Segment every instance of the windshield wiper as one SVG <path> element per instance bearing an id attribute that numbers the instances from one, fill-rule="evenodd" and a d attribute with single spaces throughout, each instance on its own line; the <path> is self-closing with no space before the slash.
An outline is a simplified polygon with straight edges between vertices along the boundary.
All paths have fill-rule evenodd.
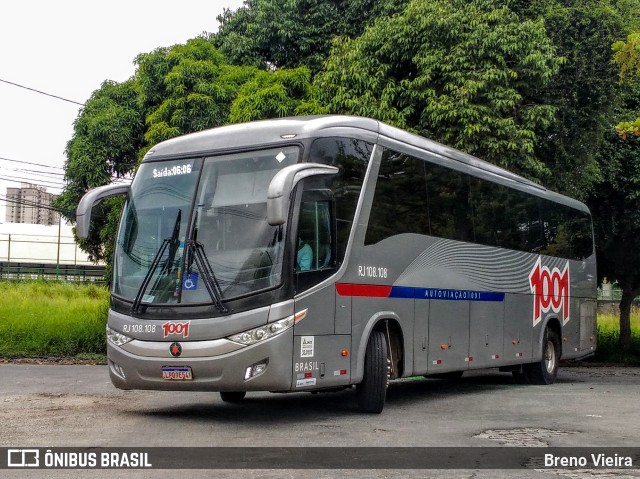
<path id="1" fill-rule="evenodd" d="M 189 265 L 187 274 L 191 274 L 191 267 L 194 260 L 202 276 L 206 288 L 212 300 L 215 307 L 222 313 L 229 312 L 222 302 L 222 291 L 205 251 L 203 244 L 194 239 L 188 241 L 186 246 L 189 252 Z"/>
<path id="2" fill-rule="evenodd" d="M 159 249 L 154 257 L 150 267 L 146 274 L 133 302 L 132 309 L 132 313 L 138 313 L 139 311 L 144 294 L 149 284 L 154 273 L 160 264 L 162 257 L 168 246 L 170 247 L 168 257 L 165 264 L 161 270 L 161 274 L 168 272 L 178 247 L 179 243 L 178 239 L 181 219 L 181 208 L 178 212 L 171 237 L 164 239 Z"/>

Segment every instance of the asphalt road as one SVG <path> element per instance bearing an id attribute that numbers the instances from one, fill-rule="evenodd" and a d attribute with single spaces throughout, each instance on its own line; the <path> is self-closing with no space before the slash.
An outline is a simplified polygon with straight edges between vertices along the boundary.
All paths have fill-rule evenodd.
<path id="1" fill-rule="evenodd" d="M 615 368 L 573 367 L 561 369 L 556 383 L 549 386 L 516 386 L 508 373 L 489 372 L 469 372 L 459 381 L 412 379 L 393 382 L 389 388 L 387 405 L 381 415 L 362 414 L 357 411 L 354 391 L 316 394 L 302 393 L 283 394 L 249 393 L 242 404 L 224 404 L 217 393 L 191 393 L 117 390 L 110 384 L 105 366 L 79 366 L 4 364 L 0 366 L 0 447 L 16 447 L 265 446 L 291 447 L 310 446 L 442 446 L 465 447 L 509 446 L 554 447 L 576 446 L 609 447 L 640 447 L 640 368 Z M 581 471 L 557 470 L 496 471 L 482 470 L 419 471 L 367 470 L 239 470 L 191 471 L 181 477 L 389 477 L 460 477 L 603 478 L 640 477 L 640 470 Z M 175 471 L 10 471 L 0 471 L 2 477 L 142 477 L 177 476 Z"/>

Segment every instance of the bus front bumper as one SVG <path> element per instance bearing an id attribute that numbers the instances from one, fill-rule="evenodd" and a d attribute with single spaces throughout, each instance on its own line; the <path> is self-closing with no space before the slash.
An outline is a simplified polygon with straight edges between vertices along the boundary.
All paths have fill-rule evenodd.
<path id="1" fill-rule="evenodd" d="M 110 378 L 115 387 L 122 389 L 201 391 L 289 391 L 292 384 L 293 328 L 282 334 L 259 343 L 217 356 L 193 357 L 152 357 L 133 354 L 108 342 L 107 351 Z M 191 379 L 163 379 L 163 369 L 174 368 L 191 371 Z M 245 379 L 248 368 L 267 362 L 266 368 L 258 375 Z M 172 341 L 166 341 L 166 348 L 168 352 Z"/>

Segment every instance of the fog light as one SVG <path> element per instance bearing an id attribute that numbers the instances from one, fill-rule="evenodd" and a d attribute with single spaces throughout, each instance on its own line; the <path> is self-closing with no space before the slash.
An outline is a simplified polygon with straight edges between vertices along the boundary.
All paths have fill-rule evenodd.
<path id="1" fill-rule="evenodd" d="M 121 366 L 113 362 L 111 362 L 110 361 L 111 365 L 112 372 L 118 376 L 122 379 L 126 379 L 126 377 L 124 371 Z"/>
<path id="2" fill-rule="evenodd" d="M 268 365 L 269 359 L 265 359 L 246 368 L 244 377 L 245 381 L 252 379 L 262 374 L 266 371 Z"/>

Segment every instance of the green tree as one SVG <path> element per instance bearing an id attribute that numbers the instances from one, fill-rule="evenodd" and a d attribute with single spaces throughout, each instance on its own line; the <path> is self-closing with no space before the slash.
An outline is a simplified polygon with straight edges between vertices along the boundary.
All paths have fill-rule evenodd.
<path id="1" fill-rule="evenodd" d="M 141 99 L 146 108 L 146 120 L 147 126 L 144 136 L 148 147 L 165 140 L 187 133 L 223 125 L 227 122 L 232 103 L 238 93 L 239 87 L 260 72 L 254 67 L 229 66 L 222 55 L 208 40 L 200 38 L 190 40 L 184 45 L 158 49 L 150 54 L 138 55 L 136 62 L 138 66 L 136 78 L 141 86 Z"/>
<path id="2" fill-rule="evenodd" d="M 626 42 L 620 41 L 614 43 L 612 48 L 614 52 L 613 61 L 620 69 L 620 80 L 624 87 L 637 80 L 640 75 L 640 33 L 632 33 L 627 38 Z M 640 116 L 638 118 L 622 121 L 615 128 L 624 140 L 628 134 L 633 134 L 640 137 Z"/>
<path id="3" fill-rule="evenodd" d="M 596 233 L 598 240 L 598 270 L 600 278 L 606 277 L 617 282 L 623 290 L 620 305 L 620 344 L 624 350 L 629 350 L 631 346 L 630 310 L 633 299 L 640 295 L 640 209 L 640 197 L 638 187 L 640 180 L 640 141 L 635 137 L 626 141 L 612 132 L 600 154 L 604 157 L 602 162 L 603 180 L 595 189 L 590 202 L 595 221 Z"/>
<path id="4" fill-rule="evenodd" d="M 139 91 L 133 79 L 120 84 L 105 80 L 100 89 L 95 91 L 82 109 L 80 114 L 74 123 L 74 137 L 67 143 L 66 154 L 65 175 L 66 185 L 62 193 L 55 201 L 55 206 L 63 210 L 66 219 L 75 220 L 75 209 L 80 199 L 88 189 L 110 183 L 113 179 L 131 172 L 137 163 L 138 152 L 143 143 L 144 114 L 139 108 L 138 97 Z M 111 238 L 105 238 L 105 232 L 115 230 L 115 219 L 108 220 L 112 202 L 106 202 L 98 207 L 87 239 L 80 240 L 79 245 L 89 256 L 92 261 L 100 261 L 110 257 L 109 250 L 105 251 L 105 246 L 109 248 Z"/>
<path id="5" fill-rule="evenodd" d="M 399 13 L 408 0 L 246 0 L 244 6 L 235 11 L 227 9 L 218 18 L 220 25 L 219 31 L 213 38 L 214 43 L 232 64 L 256 66 L 262 68 L 293 68 L 306 65 L 314 74 L 321 70 L 323 62 L 329 54 L 332 39 L 337 36 L 357 37 L 376 18 Z"/>
<path id="6" fill-rule="evenodd" d="M 274 71 L 261 71 L 257 73 L 240 87 L 230 109 L 229 122 L 234 123 L 246 122 L 260 119 L 293 116 L 301 113 L 311 99 L 312 95 L 309 70 L 305 67 L 295 69 Z"/>
<path id="7" fill-rule="evenodd" d="M 548 179 L 550 171 L 536 158 L 534 150 L 539 136 L 551 125 L 555 111 L 538 97 L 538 93 L 556 74 L 561 62 L 547 36 L 541 20 L 522 20 L 498 0 L 436 0 L 428 2 L 416 0 L 410 2 L 402 14 L 378 20 L 357 39 L 342 38 L 336 41 L 324 73 L 315 82 L 327 111 L 373 117 L 456 147 L 537 180 Z"/>
<path id="8" fill-rule="evenodd" d="M 631 346 L 630 312 L 633 299 L 640 294 L 640 137 L 632 136 L 624 140 L 612 128 L 598 154 L 598 159 L 602 173 L 602 180 L 594 189 L 589 201 L 594 220 L 597 243 L 598 263 L 598 272 L 600 279 L 606 277 L 618 283 L 622 289 L 622 297 L 620 305 L 620 344 L 624 350 L 629 350 Z M 633 88 L 625 97 L 625 104 L 617 113 L 617 119 L 621 120 L 640 115 L 640 83 L 636 83 Z"/>
<path id="9" fill-rule="evenodd" d="M 65 172 L 67 184 L 55 205 L 65 211 L 65 217 L 73 221 L 76 205 L 87 190 L 110 182 L 116 177 L 133 173 L 145 153 L 156 143 L 180 135 L 233 122 L 293 115 L 309 104 L 311 94 L 310 73 L 306 68 L 276 71 L 264 71 L 252 66 L 231 66 L 209 40 L 197 37 L 182 45 L 157 49 L 150 53 L 139 55 L 136 59 L 137 68 L 133 78 L 123 83 L 106 82 L 91 97 L 75 121 L 73 138 L 67 144 Z M 121 198 L 101 202 L 95 210 L 88 238 L 78 242 L 94 261 L 104 260 L 110 266 L 118 218 L 122 204 Z"/>
<path id="10" fill-rule="evenodd" d="M 639 2 L 631 0 L 512 0 L 511 6 L 522 18 L 543 19 L 548 35 L 558 54 L 565 59 L 558 72 L 540 92 L 543 102 L 555 108 L 554 126 L 551 134 L 537 137 L 536 157 L 555 173 L 544 182 L 550 188 L 580 199 L 586 199 L 593 184 L 600 177 L 596 155 L 610 127 L 610 120 L 621 97 L 621 89 L 616 79 L 617 75 L 616 68 L 612 61 L 612 43 L 625 37 L 634 28 L 640 17 Z"/>

